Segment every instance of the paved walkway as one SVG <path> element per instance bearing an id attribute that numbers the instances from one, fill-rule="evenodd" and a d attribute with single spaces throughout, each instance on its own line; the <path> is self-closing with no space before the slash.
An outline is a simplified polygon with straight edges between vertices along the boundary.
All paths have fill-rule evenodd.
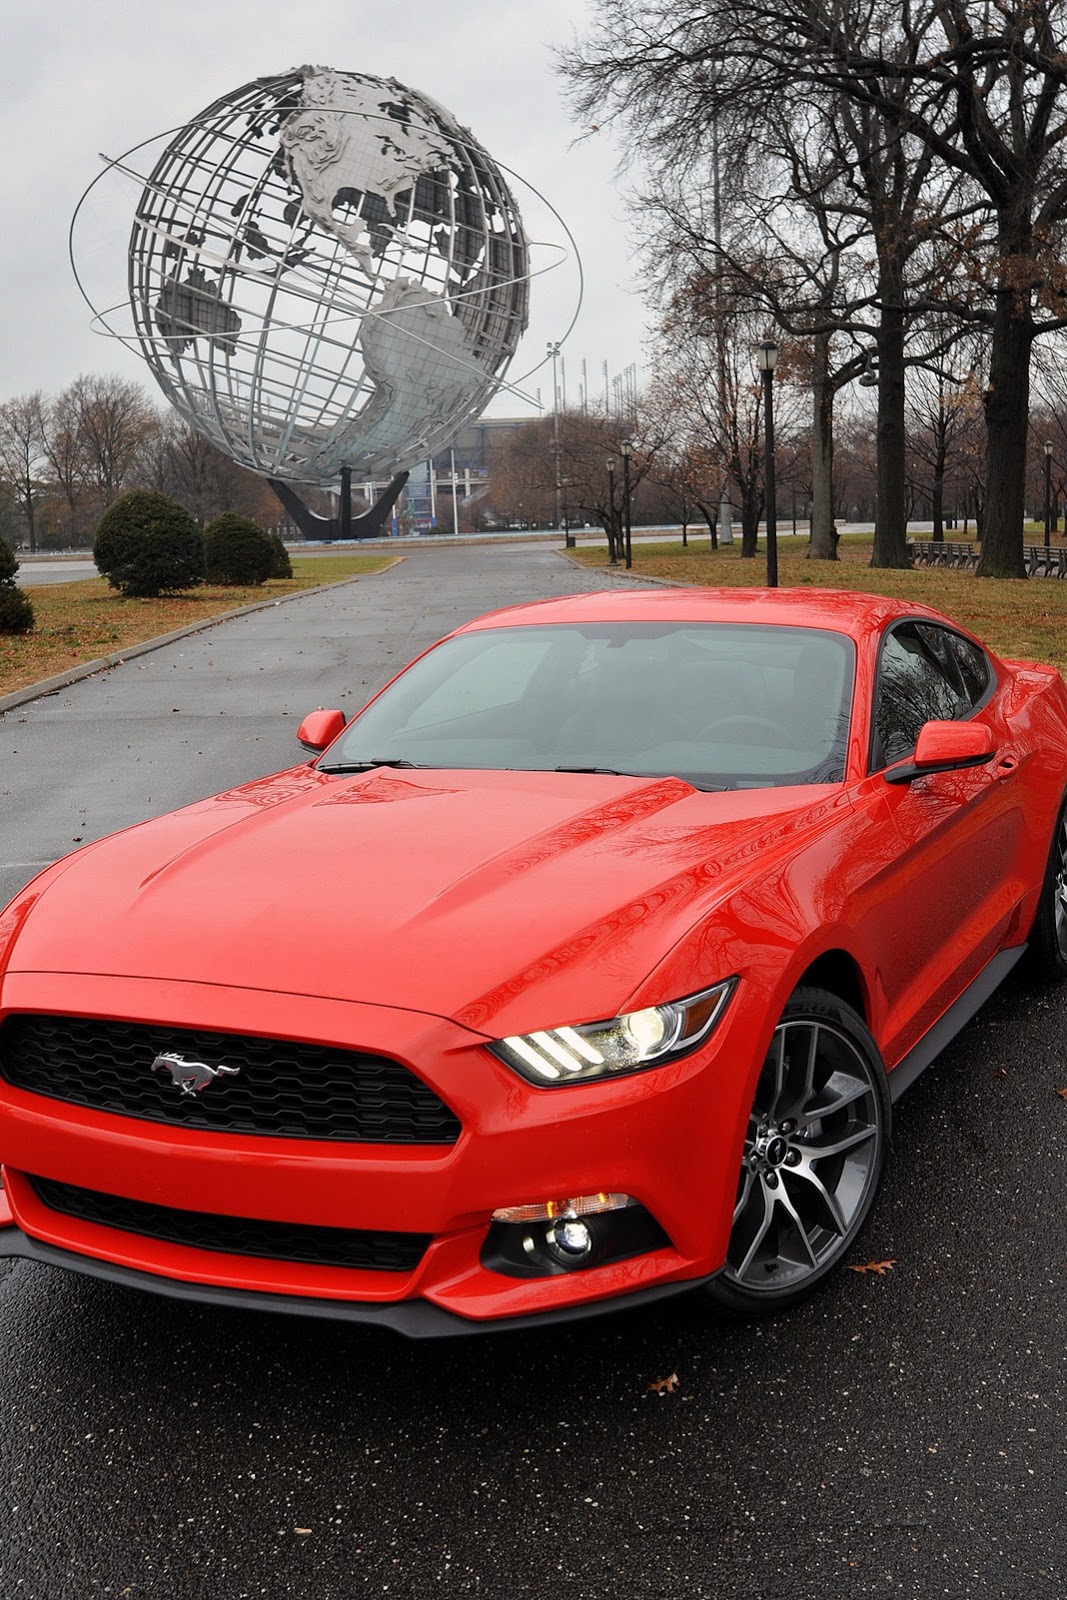
<path id="1" fill-rule="evenodd" d="M 545 544 L 418 548 L 390 570 L 235 618 L 0 715 L 0 906 L 42 866 L 93 838 L 301 759 L 294 737 L 302 714 L 320 704 L 352 711 L 418 651 L 471 616 L 513 602 L 627 583 L 613 573 L 577 569 Z"/>

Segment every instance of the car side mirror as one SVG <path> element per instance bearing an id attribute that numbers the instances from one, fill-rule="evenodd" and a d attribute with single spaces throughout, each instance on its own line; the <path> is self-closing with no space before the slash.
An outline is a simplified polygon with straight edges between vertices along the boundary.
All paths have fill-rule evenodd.
<path id="1" fill-rule="evenodd" d="M 319 754 L 336 739 L 346 726 L 346 718 L 341 710 L 320 708 L 306 715 L 300 724 L 297 734 L 298 741 L 307 749 Z"/>
<path id="2" fill-rule="evenodd" d="M 886 782 L 896 784 L 907 783 L 931 773 L 962 769 L 988 763 L 995 755 L 996 745 L 993 733 L 987 726 L 974 722 L 930 721 L 922 726 L 912 758 L 888 769 L 884 775 Z"/>

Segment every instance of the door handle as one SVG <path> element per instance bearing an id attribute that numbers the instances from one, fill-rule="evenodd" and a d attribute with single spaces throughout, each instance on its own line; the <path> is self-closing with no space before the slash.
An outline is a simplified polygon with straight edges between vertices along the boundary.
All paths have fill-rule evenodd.
<path id="1" fill-rule="evenodd" d="M 997 763 L 994 772 L 994 779 L 1003 779 L 1012 775 L 1018 769 L 1018 759 L 1014 756 L 1008 755 L 1001 758 Z"/>

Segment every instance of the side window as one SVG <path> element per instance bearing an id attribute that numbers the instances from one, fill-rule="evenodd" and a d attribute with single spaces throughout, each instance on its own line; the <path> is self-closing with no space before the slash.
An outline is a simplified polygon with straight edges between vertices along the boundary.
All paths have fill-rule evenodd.
<path id="1" fill-rule="evenodd" d="M 955 655 L 962 679 L 971 705 L 975 706 L 984 698 L 991 684 L 992 675 L 988 659 L 980 648 L 971 641 L 953 633 L 948 633 L 947 637 L 951 648 Z"/>
<path id="2" fill-rule="evenodd" d="M 885 636 L 880 653 L 874 714 L 875 738 L 872 759 L 873 769 L 904 758 L 913 751 L 922 725 L 929 720 L 954 720 L 966 715 L 984 694 L 990 678 L 985 658 L 966 640 L 934 624 L 904 622 Z"/>

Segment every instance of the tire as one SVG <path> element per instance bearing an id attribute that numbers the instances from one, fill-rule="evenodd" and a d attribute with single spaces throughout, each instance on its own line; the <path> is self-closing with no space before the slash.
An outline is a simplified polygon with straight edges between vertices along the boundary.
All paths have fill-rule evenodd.
<path id="1" fill-rule="evenodd" d="M 1067 796 L 1057 814 L 1038 906 L 1029 941 L 1028 961 L 1032 972 L 1047 981 L 1059 983 L 1067 979 Z"/>
<path id="2" fill-rule="evenodd" d="M 704 1290 L 716 1307 L 746 1317 L 772 1315 L 790 1309 L 819 1287 L 849 1253 L 865 1224 L 880 1185 L 888 1152 L 891 1112 L 885 1069 L 873 1039 L 857 1012 L 832 994 L 815 988 L 799 988 L 787 1004 L 775 1032 L 757 1086 L 746 1137 L 726 1267 Z"/>

